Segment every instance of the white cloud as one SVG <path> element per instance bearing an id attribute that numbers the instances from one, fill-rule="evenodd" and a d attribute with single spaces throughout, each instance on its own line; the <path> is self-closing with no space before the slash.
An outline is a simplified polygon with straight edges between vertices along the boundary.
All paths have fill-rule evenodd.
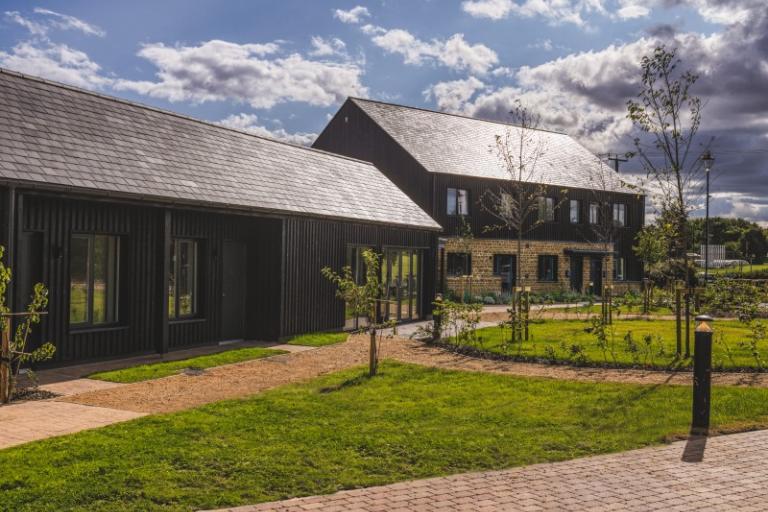
<path id="1" fill-rule="evenodd" d="M 526 18 L 542 17 L 554 25 L 570 23 L 580 26 L 586 25 L 583 15 L 595 12 L 605 14 L 604 0 L 525 0 L 520 3 L 516 3 L 511 0 L 465 0 L 462 4 L 462 9 L 473 17 L 497 20 L 506 18 L 510 15 Z"/>
<path id="2" fill-rule="evenodd" d="M 73 49 L 66 45 L 47 42 L 35 43 L 27 40 L 16 45 L 8 52 L 0 51 L 0 66 L 23 73 L 58 81 L 84 88 L 97 89 L 110 85 L 112 80 L 102 75 L 99 65 L 92 61 L 84 52 Z"/>
<path id="3" fill-rule="evenodd" d="M 473 17 L 482 18 L 489 18 L 495 20 L 506 18 L 512 10 L 514 5 L 511 0 L 467 0 L 462 3 L 462 9 Z"/>
<path id="4" fill-rule="evenodd" d="M 9 11 L 5 12 L 6 19 L 27 29 L 33 37 L 45 37 L 51 28 L 56 28 L 62 30 L 73 30 L 81 32 L 87 35 L 102 37 L 106 34 L 105 31 L 98 27 L 73 16 L 62 14 L 48 9 L 36 8 L 33 11 L 36 16 L 35 19 L 25 17 L 17 11 Z"/>
<path id="5" fill-rule="evenodd" d="M 309 53 L 309 55 L 318 57 L 339 55 L 345 57 L 346 55 L 346 45 L 340 38 L 332 38 L 326 39 L 319 36 L 312 36 L 311 43 L 313 48 Z"/>
<path id="6" fill-rule="evenodd" d="M 527 44 L 528 48 L 539 49 L 546 51 L 551 51 L 555 48 L 551 40 L 552 39 L 544 39 L 542 40 L 538 40 L 534 43 Z"/>
<path id="7" fill-rule="evenodd" d="M 413 65 L 420 65 L 427 61 L 440 64 L 454 70 L 467 70 L 473 73 L 484 74 L 498 62 L 498 56 L 493 50 L 482 44 L 470 44 L 466 42 L 463 34 L 455 34 L 446 40 L 434 39 L 430 41 L 422 41 L 404 29 L 395 29 L 387 30 L 377 27 L 365 26 L 364 30 L 373 35 L 372 40 L 375 44 L 388 52 L 402 55 L 405 63 Z"/>
<path id="8" fill-rule="evenodd" d="M 254 114 L 242 113 L 231 115 L 221 120 L 217 123 L 223 126 L 252 133 L 256 135 L 269 138 L 304 146 L 310 146 L 317 137 L 317 133 L 309 133 L 301 132 L 291 133 L 282 128 L 270 129 L 258 123 L 258 116 Z"/>
<path id="9" fill-rule="evenodd" d="M 40 8 L 35 8 L 33 12 L 52 18 L 49 23 L 53 26 L 63 30 L 74 30 L 79 31 L 87 35 L 92 35 L 100 37 L 104 37 L 107 33 L 97 26 L 93 25 L 73 16 L 59 13 L 51 10 Z"/>
<path id="10" fill-rule="evenodd" d="M 309 60 L 298 54 L 280 55 L 277 43 L 257 44 L 239 44 L 213 39 L 197 46 L 169 46 L 159 43 L 145 45 L 137 54 L 157 66 L 157 81 L 142 81 L 120 80 L 115 83 L 115 89 L 131 90 L 154 97 L 177 101 L 207 102 L 232 100 L 246 103 L 255 108 L 270 108 L 276 104 L 290 101 L 303 102 L 318 106 L 329 106 L 340 102 L 348 96 L 366 96 L 368 90 L 361 84 L 362 68 L 353 64 Z"/>
<path id="11" fill-rule="evenodd" d="M 361 22 L 363 18 L 370 17 L 370 11 L 365 7 L 359 5 L 349 10 L 336 9 L 334 12 L 334 17 L 340 20 L 341 22 L 351 24 L 356 24 Z"/>
<path id="12" fill-rule="evenodd" d="M 631 19 L 645 17 L 650 13 L 650 9 L 643 5 L 631 3 L 622 7 L 616 11 L 616 15 L 621 19 Z"/>
<path id="13" fill-rule="evenodd" d="M 434 99 L 439 110 L 451 112 L 456 112 L 460 111 L 476 92 L 484 88 L 486 84 L 474 77 L 470 77 L 464 80 L 459 80 L 443 82 L 431 85 L 423 91 L 426 100 L 430 100 Z"/>

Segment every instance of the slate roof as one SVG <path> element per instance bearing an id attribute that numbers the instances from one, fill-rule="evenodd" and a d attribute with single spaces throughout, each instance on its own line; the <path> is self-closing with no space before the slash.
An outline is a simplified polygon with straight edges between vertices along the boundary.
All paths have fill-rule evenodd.
<path id="1" fill-rule="evenodd" d="M 0 180 L 69 187 L 97 193 L 225 208 L 328 217 L 438 230 L 438 225 L 385 176 L 369 163 L 264 138 L 106 96 L 0 69 Z"/>
<path id="2" fill-rule="evenodd" d="M 356 98 L 349 98 L 384 130 L 429 172 L 495 179 L 510 179 L 510 175 L 501 162 L 496 151 L 496 137 L 509 135 L 514 139 L 521 128 L 512 125 L 423 109 Z M 601 167 L 596 156 L 568 135 L 544 130 L 535 130 L 535 138 L 527 148 L 541 147 L 540 155 L 529 181 L 571 188 L 595 189 L 619 192 L 636 192 L 625 185 L 614 171 L 605 166 Z"/>

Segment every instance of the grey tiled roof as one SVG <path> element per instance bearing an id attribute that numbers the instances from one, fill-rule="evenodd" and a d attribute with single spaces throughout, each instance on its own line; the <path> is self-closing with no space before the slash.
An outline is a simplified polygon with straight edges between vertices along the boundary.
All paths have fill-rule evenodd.
<path id="1" fill-rule="evenodd" d="M 121 195 L 226 208 L 302 214 L 426 228 L 440 227 L 372 164 L 259 137 L 177 115 L 2 70 L 0 74 L 0 180 L 57 185 Z"/>
<path id="2" fill-rule="evenodd" d="M 429 172 L 497 179 L 510 179 L 510 175 L 499 158 L 496 149 L 496 136 L 518 138 L 519 128 L 508 124 L 362 99 L 352 98 L 355 103 L 406 150 Z M 565 187 L 630 192 L 634 192 L 624 185 L 617 175 L 606 166 L 601 167 L 598 158 L 568 135 L 544 130 L 535 130 L 525 152 L 541 154 L 527 181 Z M 534 146 L 542 149 L 537 152 L 533 151 Z"/>

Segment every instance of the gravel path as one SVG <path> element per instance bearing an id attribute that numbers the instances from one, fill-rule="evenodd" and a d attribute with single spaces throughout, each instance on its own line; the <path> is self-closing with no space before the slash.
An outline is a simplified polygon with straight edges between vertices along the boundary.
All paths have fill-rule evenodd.
<path id="1" fill-rule="evenodd" d="M 181 410 L 221 400 L 247 396 L 282 385 L 308 380 L 317 376 L 368 363 L 368 341 L 366 336 L 352 336 L 347 342 L 306 351 L 250 361 L 210 369 L 197 376 L 179 375 L 60 398 L 60 401 L 145 413 L 161 413 Z M 402 338 L 384 339 L 381 357 L 405 362 L 456 370 L 489 372 L 521 376 L 541 377 L 582 381 L 690 385 L 691 373 L 637 370 L 582 368 L 539 364 L 508 362 L 479 359 L 453 353 L 415 341 Z M 768 374 L 726 373 L 713 373 L 713 384 L 718 385 L 768 387 Z"/>

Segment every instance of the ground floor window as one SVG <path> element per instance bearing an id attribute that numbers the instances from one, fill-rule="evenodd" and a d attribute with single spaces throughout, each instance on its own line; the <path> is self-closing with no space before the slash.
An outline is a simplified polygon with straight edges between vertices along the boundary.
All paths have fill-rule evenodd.
<path id="1" fill-rule="evenodd" d="M 626 262 L 625 258 L 617 257 L 613 259 L 614 263 L 614 280 L 619 281 L 623 281 L 626 279 L 625 268 Z"/>
<path id="2" fill-rule="evenodd" d="M 190 239 L 173 239 L 171 245 L 169 284 L 169 319 L 181 318 L 195 316 L 198 312 L 198 242 Z"/>
<path id="3" fill-rule="evenodd" d="M 119 256 L 120 239 L 116 236 L 89 234 L 78 234 L 71 237 L 69 258 L 70 268 L 70 306 L 69 319 L 71 325 L 102 325 L 118 322 Z"/>
<path id="4" fill-rule="evenodd" d="M 558 260 L 557 256 L 551 255 L 540 255 L 538 258 L 538 281 L 557 281 L 557 272 Z"/>
<path id="5" fill-rule="evenodd" d="M 447 254 L 447 274 L 451 276 L 463 276 L 472 274 L 471 259 L 471 253 L 454 253 L 452 252 Z"/>
<path id="6" fill-rule="evenodd" d="M 367 269 L 363 255 L 363 251 L 371 249 L 370 247 L 360 246 L 350 246 L 347 251 L 347 264 L 350 268 L 353 278 L 356 284 L 361 285 L 365 283 L 366 279 L 366 273 Z M 356 317 L 350 306 L 346 303 L 345 308 L 345 327 L 357 329 L 362 325 L 365 325 L 368 318 Z"/>
<path id="7" fill-rule="evenodd" d="M 515 255 L 503 254 L 495 254 L 493 257 L 493 274 L 501 277 L 501 289 L 502 293 L 511 291 L 511 287 L 515 285 L 516 281 L 516 259 Z"/>

